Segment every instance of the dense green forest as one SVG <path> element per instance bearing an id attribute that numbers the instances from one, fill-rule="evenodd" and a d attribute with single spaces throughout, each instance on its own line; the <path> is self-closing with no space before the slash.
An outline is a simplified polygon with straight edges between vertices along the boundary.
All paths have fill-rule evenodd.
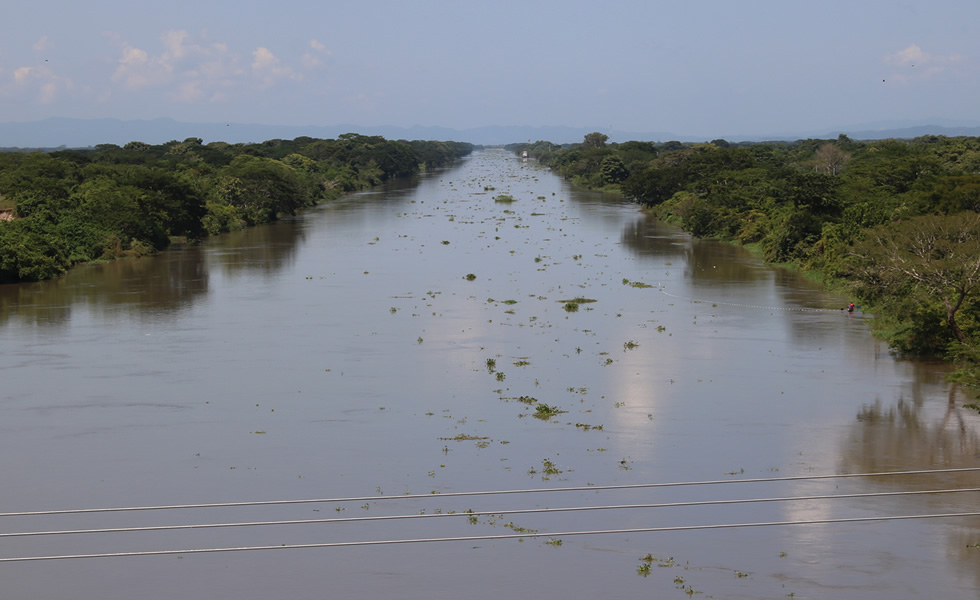
<path id="1" fill-rule="evenodd" d="M 204 143 L 198 137 L 156 145 L 134 141 L 122 147 L 108 144 L 80 150 L 64 150 L 46 153 L 0 153 L 0 216 L 9 215 L 13 220 L 0 219 L 0 284 L 53 278 L 78 263 L 149 254 L 167 247 L 175 239 L 193 240 L 270 221 L 348 192 L 448 164 L 472 151 L 472 144 L 430 141 L 390 141 L 380 137 L 345 134 L 334 140 L 303 137 L 292 140 L 272 140 L 255 144 Z"/>
<path id="2" fill-rule="evenodd" d="M 795 266 L 848 293 L 875 315 L 874 330 L 904 356 L 939 357 L 962 365 L 955 378 L 980 389 L 980 138 L 921 137 L 909 140 L 854 141 L 843 135 L 831 140 L 811 139 L 793 142 L 731 143 L 721 139 L 701 144 L 635 142 L 608 145 L 605 134 L 591 133 L 580 144 L 560 146 L 547 142 L 510 145 L 510 150 L 527 153 L 566 178 L 589 188 L 617 191 L 645 206 L 657 217 L 676 224 L 698 237 L 734 241 L 756 250 L 769 262 Z"/>

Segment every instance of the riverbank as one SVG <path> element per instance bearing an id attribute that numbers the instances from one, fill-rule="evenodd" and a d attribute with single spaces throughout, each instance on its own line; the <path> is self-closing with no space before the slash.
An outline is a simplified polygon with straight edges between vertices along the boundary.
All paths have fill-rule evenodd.
<path id="1" fill-rule="evenodd" d="M 195 239 L 265 223 L 344 194 L 449 164 L 472 151 L 473 145 L 454 142 L 395 141 L 347 133 L 334 141 L 305 138 L 272 140 L 256 144 L 203 143 L 198 137 L 156 146 L 134 141 L 121 147 L 105 143 L 93 149 L 35 153 L 0 153 L 0 195 L 16 208 L 17 219 L 0 222 L 0 283 L 45 280 L 62 274 L 74 265 L 126 256 L 141 256 L 165 249 L 174 237 Z"/>
<path id="2" fill-rule="evenodd" d="M 722 140 L 707 144 L 629 142 L 607 145 L 601 134 L 589 134 L 582 144 L 561 147 L 545 142 L 512 146 L 513 151 L 527 150 L 566 179 L 593 187 L 618 185 L 626 196 L 646 207 L 648 212 L 702 239 L 722 239 L 743 245 L 768 263 L 795 268 L 866 307 L 874 307 L 876 331 L 898 355 L 942 359 L 959 364 L 961 381 L 980 382 L 980 286 L 976 285 L 980 272 L 980 224 L 974 190 L 980 187 L 980 138 L 948 138 L 929 136 L 908 140 L 855 141 L 841 135 L 837 140 L 800 140 L 796 142 L 731 144 Z"/>

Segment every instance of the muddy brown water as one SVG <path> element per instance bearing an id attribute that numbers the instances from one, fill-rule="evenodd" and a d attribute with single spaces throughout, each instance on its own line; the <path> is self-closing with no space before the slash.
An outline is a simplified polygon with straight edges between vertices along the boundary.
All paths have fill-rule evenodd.
<path id="1" fill-rule="evenodd" d="M 978 487 L 980 475 L 968 473 L 451 497 L 454 492 L 777 478 L 978 466 L 977 415 L 960 407 L 968 396 L 945 383 L 943 365 L 895 361 L 869 331 L 869 315 L 840 311 L 849 300 L 828 294 L 792 273 L 765 266 L 736 246 L 700 241 L 648 218 L 619 198 L 573 189 L 552 174 L 501 151 L 488 150 L 414 181 L 347 197 L 290 219 L 144 259 L 78 268 L 57 281 L 0 287 L 0 512 L 424 494 L 416 498 L 130 512 L 0 517 L 0 533 L 495 511 L 505 514 L 201 529 L 0 537 L 0 558 L 265 546 L 273 550 L 0 563 L 2 598 L 88 599 L 449 598 L 711 597 L 716 598 L 977 598 L 980 519 L 955 518 L 564 536 L 550 533 L 965 512 L 976 510 L 977 492 L 519 514 L 504 511 Z M 525 534 L 524 538 L 292 549 L 281 545 Z M 562 411 L 548 419 L 534 418 L 541 403 Z M 589 299 L 571 313 L 562 300 Z"/>

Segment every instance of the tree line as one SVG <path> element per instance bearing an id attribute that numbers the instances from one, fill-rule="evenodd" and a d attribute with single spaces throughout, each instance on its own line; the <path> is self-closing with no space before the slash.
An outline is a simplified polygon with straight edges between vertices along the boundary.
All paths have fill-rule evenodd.
<path id="1" fill-rule="evenodd" d="M 543 141 L 510 146 L 516 152 L 525 151 L 564 177 L 589 188 L 617 191 L 641 204 L 659 218 L 678 225 L 697 237 L 730 240 L 758 251 L 768 262 L 792 265 L 822 278 L 827 285 L 849 292 L 866 310 L 875 312 L 874 329 L 901 355 L 952 359 L 962 366 L 955 378 L 980 389 L 980 138 L 928 136 L 907 140 L 855 141 L 842 134 L 836 139 L 810 139 L 791 142 L 731 143 L 721 139 L 695 144 L 674 141 L 610 143 L 603 133 L 591 133 L 579 144 L 561 146 Z"/>
<path id="2" fill-rule="evenodd" d="M 472 152 L 472 144 L 456 142 L 391 140 L 351 133 L 333 139 L 297 138 L 293 140 L 273 140 L 252 144 L 205 143 L 198 137 L 156 145 L 135 141 L 122 146 L 106 144 L 87 149 L 24 153 L 0 152 L 0 210 L 11 218 L 0 220 L 0 283 L 43 280 L 58 276 L 77 263 L 149 254 L 166 248 L 174 239 L 193 240 L 270 221 L 343 194 L 447 164 Z"/>

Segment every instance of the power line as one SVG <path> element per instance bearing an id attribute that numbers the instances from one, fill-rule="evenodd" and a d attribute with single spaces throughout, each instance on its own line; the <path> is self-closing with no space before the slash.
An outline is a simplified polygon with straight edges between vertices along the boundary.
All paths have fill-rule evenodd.
<path id="1" fill-rule="evenodd" d="M 757 478 L 612 485 L 477 491 L 421 494 L 406 494 L 398 496 L 383 495 L 369 496 L 284 500 L 250 501 L 237 502 L 94 508 L 12 512 L 0 513 L 0 517 L 76 514 L 118 512 L 240 507 L 251 506 L 266 506 L 319 503 L 359 502 L 416 499 L 427 498 L 472 497 L 496 495 L 618 490 L 663 488 L 689 486 L 718 485 L 744 483 L 764 483 L 798 481 L 814 481 L 832 479 L 941 474 L 980 471 L 980 467 L 973 468 L 959 468 L 867 473 L 794 476 L 767 478 Z"/>
<path id="2" fill-rule="evenodd" d="M 830 494 L 801 496 L 655 503 L 615 505 L 562 507 L 485 511 L 443 512 L 438 513 L 348 517 L 268 521 L 215 523 L 152 526 L 42 531 L 12 532 L 0 533 L 0 538 L 105 533 L 114 533 L 244 527 L 308 524 L 322 524 L 454 517 L 497 516 L 520 514 L 537 514 L 567 512 L 687 507 L 779 502 L 887 497 L 970 492 L 980 492 L 980 488 L 961 488 L 866 493 Z"/>
<path id="3" fill-rule="evenodd" d="M 549 537 L 554 538 L 589 535 L 642 533 L 778 526 L 868 522 L 879 521 L 980 516 L 980 511 L 967 513 L 949 513 L 849 518 L 762 522 L 640 528 L 573 531 L 546 533 L 539 532 L 514 534 L 428 538 L 418 538 L 301 544 L 286 544 L 270 546 L 254 546 L 125 552 L 38 556 L 0 558 L 0 563 L 17 562 L 137 556 L 155 556 L 269 550 L 327 548 L 340 547 L 386 545 L 437 542 L 496 540 Z"/>

